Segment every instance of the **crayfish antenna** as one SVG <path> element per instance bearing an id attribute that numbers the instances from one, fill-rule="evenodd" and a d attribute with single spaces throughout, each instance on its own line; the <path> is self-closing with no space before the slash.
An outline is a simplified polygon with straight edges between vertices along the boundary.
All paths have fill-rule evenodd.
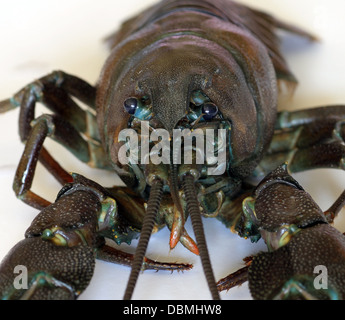
<path id="1" fill-rule="evenodd" d="M 207 282 L 213 299 L 218 301 L 220 298 L 212 268 L 207 247 L 205 237 L 203 226 L 201 218 L 201 214 L 194 184 L 194 177 L 190 174 L 186 174 L 183 179 L 183 189 L 185 194 L 187 205 L 187 209 L 191 218 L 193 230 L 196 238 L 198 248 L 200 252 L 200 256 L 204 271 Z"/>
<path id="2" fill-rule="evenodd" d="M 158 179 L 154 179 L 152 183 L 149 200 L 148 199 L 147 211 L 144 218 L 141 232 L 137 248 L 134 257 L 131 270 L 130 276 L 128 281 L 126 290 L 124 296 L 124 300 L 130 300 L 132 297 L 135 285 L 137 281 L 140 271 L 142 267 L 148 243 L 150 237 L 154 226 L 155 219 L 157 215 L 162 197 L 163 191 L 163 184 L 162 180 Z"/>

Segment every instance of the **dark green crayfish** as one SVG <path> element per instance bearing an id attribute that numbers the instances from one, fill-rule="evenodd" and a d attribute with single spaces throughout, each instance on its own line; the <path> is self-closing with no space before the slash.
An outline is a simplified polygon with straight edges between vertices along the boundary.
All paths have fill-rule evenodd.
<path id="1" fill-rule="evenodd" d="M 344 168 L 344 130 L 345 106 L 338 105 L 294 111 L 277 111 L 280 83 L 292 89 L 297 82 L 280 51 L 277 30 L 283 31 L 314 42 L 315 37 L 270 15 L 229 0 L 164 0 L 125 22 L 119 30 L 108 38 L 111 51 L 96 84 L 92 85 L 77 77 L 61 71 L 55 71 L 34 81 L 0 104 L 0 113 L 19 107 L 19 135 L 26 146 L 16 172 L 13 185 L 16 196 L 41 212 L 37 217 L 44 217 L 44 223 L 34 220 L 35 232 L 26 231 L 26 239 L 12 250 L 13 260 L 4 260 L 4 279 L 0 287 L 4 298 L 58 297 L 75 298 L 85 289 L 93 273 L 94 258 L 102 256 L 105 238 L 120 245 L 139 238 L 124 298 L 131 299 L 143 263 L 151 233 L 167 226 L 170 232 L 169 246 L 172 250 L 180 244 L 200 257 L 212 298 L 218 299 L 219 295 L 210 259 L 201 217 L 215 217 L 227 227 L 243 236 L 258 238 L 261 225 L 248 218 L 247 205 L 242 212 L 242 203 L 254 190 L 253 178 L 262 178 L 286 161 L 289 172 L 293 173 L 315 168 Z M 81 161 L 93 167 L 117 173 L 127 187 L 103 187 L 83 178 L 64 169 L 45 148 L 47 136 L 58 142 Z M 12 288 L 12 268 L 23 255 L 21 249 L 32 246 L 32 255 L 40 251 L 45 262 L 54 250 L 64 252 L 59 260 L 61 268 L 51 275 L 52 265 L 42 266 L 37 262 L 27 267 L 31 280 L 43 284 L 43 291 L 53 291 L 45 296 L 36 282 L 24 293 Z M 38 161 L 64 186 L 53 204 L 31 189 Z M 73 268 L 80 268 L 87 273 L 78 287 L 74 278 L 60 279 L 65 259 L 77 261 Z M 117 217 L 102 221 L 108 203 L 110 198 Z M 43 104 L 50 111 L 40 116 L 34 115 L 37 103 Z M 341 297 L 337 285 L 333 285 L 326 297 Z M 191 266 L 170 263 L 166 269 L 187 268 Z M 278 292 L 254 298 L 285 297 Z M 342 207 L 343 199 L 341 195 L 334 205 L 337 211 Z M 185 224 L 190 216 L 194 238 Z M 305 289 L 303 297 L 319 297 Z M 90 204 L 96 206 L 92 214 L 85 208 Z M 58 212 L 56 218 L 51 219 L 51 210 Z M 174 148 L 180 141 L 183 152 Z M 182 139 L 174 134 L 186 132 Z M 85 260 L 77 258 L 73 254 L 85 256 Z M 223 254 L 232 254 L 228 247 Z M 66 200 L 71 207 L 65 210 Z"/>

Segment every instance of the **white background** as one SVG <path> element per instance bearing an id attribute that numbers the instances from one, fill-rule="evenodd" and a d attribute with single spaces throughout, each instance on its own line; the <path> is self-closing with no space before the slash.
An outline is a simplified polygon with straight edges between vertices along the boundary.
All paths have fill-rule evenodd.
<path id="1" fill-rule="evenodd" d="M 147 0 L 128 0 L 124 1 L 104 0 L 95 1 L 87 0 L 17 0 L 7 1 L 1 0 L 0 41 L 0 99 L 7 98 L 31 81 L 57 69 L 76 75 L 94 84 L 108 52 L 101 40 L 116 29 L 123 20 L 155 2 Z M 341 0 L 291 0 L 287 1 L 271 0 L 241 0 L 241 2 L 260 8 L 319 36 L 322 42 L 313 44 L 290 36 L 284 37 L 283 46 L 290 65 L 300 82 L 293 98 L 285 103 L 284 108 L 291 110 L 299 108 L 341 103 L 345 103 L 345 80 L 345 38 L 343 34 L 345 27 L 345 2 Z M 23 233 L 38 212 L 16 199 L 11 187 L 16 167 L 23 149 L 18 137 L 18 110 L 0 115 L 0 259 L 4 256 L 13 245 L 23 238 Z M 198 258 L 179 245 L 172 251 L 168 250 L 169 233 L 163 230 L 151 238 L 147 254 L 151 259 L 191 262 L 196 267 L 191 271 L 182 273 L 156 272 L 148 271 L 140 275 L 133 299 L 210 299 L 209 293 Z M 205 224 L 209 249 L 216 278 L 220 278 L 240 268 L 244 257 L 264 249 L 264 243 L 254 244 L 233 234 L 217 221 L 208 219 Z M 88 289 L 81 295 L 80 299 L 121 299 L 129 276 L 129 268 L 97 261 L 95 275 Z M 315 170 L 294 176 L 317 201 L 324 211 L 328 208 L 345 187 L 344 179 L 345 174 L 339 170 Z M 88 168 L 56 144 L 49 141 L 46 145 L 51 152 L 68 171 L 76 171 L 107 186 L 117 183 L 116 177 L 102 171 Z M 34 191 L 52 201 L 60 188 L 44 169 L 39 168 L 33 186 Z M 246 285 L 221 294 L 222 299 L 251 299 Z M 336 224 L 341 231 L 345 231 L 345 225 L 339 217 Z M 124 250 L 133 251 L 133 247 L 123 246 Z"/>

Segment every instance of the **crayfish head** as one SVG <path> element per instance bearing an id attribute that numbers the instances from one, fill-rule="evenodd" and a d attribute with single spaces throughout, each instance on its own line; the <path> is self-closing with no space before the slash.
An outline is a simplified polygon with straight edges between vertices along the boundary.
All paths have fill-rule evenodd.
<path id="1" fill-rule="evenodd" d="M 125 42 L 115 50 L 109 59 L 100 80 L 97 103 L 99 111 L 98 121 L 104 147 L 108 152 L 115 169 L 126 184 L 144 198 L 148 198 L 152 176 L 163 181 L 163 191 L 170 194 L 174 207 L 166 224 L 171 230 L 170 245 L 173 249 L 180 240 L 192 251 L 197 253 L 197 247 L 185 232 L 184 225 L 190 210 L 184 199 L 183 182 L 186 176 L 192 176 L 195 184 L 209 178 L 223 176 L 238 181 L 251 174 L 261 157 L 273 129 L 268 125 L 258 125 L 263 117 L 268 124 L 275 122 L 273 116 L 267 119 L 261 115 L 260 101 L 255 101 L 263 95 L 252 92 L 257 85 L 248 84 L 245 72 L 231 52 L 222 46 L 198 34 L 184 34 L 166 35 L 153 42 L 149 41 L 139 51 L 127 50 Z M 269 107 L 270 115 L 276 100 L 273 94 L 261 105 Z M 123 60 L 116 52 L 129 51 L 131 56 Z M 221 192 L 217 196 L 216 209 L 221 202 Z M 196 195 L 192 204 L 200 204 Z"/>

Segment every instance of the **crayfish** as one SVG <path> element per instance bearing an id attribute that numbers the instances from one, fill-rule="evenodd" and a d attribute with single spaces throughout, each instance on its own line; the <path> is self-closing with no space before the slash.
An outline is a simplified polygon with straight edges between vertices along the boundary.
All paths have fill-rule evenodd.
<path id="1" fill-rule="evenodd" d="M 41 211 L 25 234 L 27 238 L 11 251 L 15 261 L 31 248 L 34 257 L 39 250 L 44 260 L 56 250 L 66 250 L 58 262 L 64 265 L 65 258 L 79 261 L 77 274 L 87 273 L 81 286 L 60 278 L 58 269 L 56 277 L 48 272 L 34 269 L 43 267 L 37 262 L 29 268 L 35 271 L 30 288 L 21 298 L 76 298 L 85 288 L 92 277 L 94 258 L 104 258 L 104 238 L 109 238 L 118 244 L 129 243 L 139 237 L 137 248 L 133 259 L 130 277 L 124 298 L 131 298 L 140 271 L 148 260 L 155 269 L 162 265 L 143 256 L 152 256 L 146 250 L 151 233 L 167 226 L 156 239 L 169 244 L 168 248 L 184 249 L 200 255 L 208 286 L 214 299 L 219 296 L 210 260 L 217 276 L 212 250 L 218 231 L 208 234 L 206 243 L 200 216 L 215 217 L 227 227 L 254 241 L 258 240 L 259 231 L 246 228 L 254 221 L 255 212 L 246 201 L 256 189 L 250 178 L 261 179 L 286 161 L 289 171 L 293 173 L 314 168 L 329 167 L 343 169 L 343 123 L 345 107 L 340 105 L 299 111 L 277 111 L 278 83 L 286 83 L 289 89 L 295 86 L 297 80 L 288 67 L 278 47 L 276 32 L 279 28 L 312 43 L 314 36 L 264 13 L 227 0 L 213 1 L 163 1 L 124 23 L 121 30 L 108 38 L 111 51 L 97 84 L 93 86 L 80 78 L 61 71 L 53 72 L 29 84 L 0 105 L 0 112 L 20 107 L 20 138 L 26 145 L 12 185 L 18 198 Z M 56 140 L 83 162 L 97 168 L 116 172 L 127 187 L 100 186 L 96 176 L 84 178 L 75 173 L 62 161 L 56 162 L 54 151 L 49 152 L 45 149 L 47 137 Z M 174 136 L 175 131 L 190 130 L 190 136 L 197 132 L 204 137 L 210 130 L 216 134 L 205 143 L 213 147 L 214 154 L 198 164 L 197 159 L 206 150 L 197 145 L 188 149 L 191 162 L 174 162 L 178 158 L 189 154 L 176 152 L 173 145 L 179 138 Z M 38 159 L 63 186 L 54 204 L 32 188 L 35 169 Z M 303 289 L 302 298 L 343 298 L 336 285 L 325 295 L 320 296 Z M 125 129 L 139 137 L 138 154 L 132 159 L 131 136 L 121 135 Z M 70 198 L 82 213 L 75 219 L 63 210 Z M 162 264 L 168 270 L 190 269 L 190 265 L 170 262 Z M 253 294 L 254 298 L 296 298 L 279 294 L 281 287 L 277 283 L 278 291 L 264 296 Z M 35 113 L 37 102 L 43 103 L 50 111 L 39 117 Z M 255 277 L 251 279 L 256 261 L 254 257 L 249 273 L 249 285 L 255 293 Z M 6 289 L 5 298 L 18 298 L 21 294 L 13 289 Z M 231 255 L 235 249 L 228 245 L 226 238 L 217 239 L 226 243 L 223 255 Z M 338 214 L 344 197 L 340 196 L 333 208 Z M 82 204 L 98 207 L 90 216 Z M 116 212 L 116 218 L 101 219 L 106 212 Z M 217 162 L 224 151 L 227 161 Z M 74 257 L 75 252 L 86 258 L 78 260 Z M 185 273 L 177 275 L 183 285 Z M 224 275 L 232 269 L 223 265 Z M 161 272 L 151 277 L 166 277 Z M 5 259 L 5 268 L 13 266 Z M 157 158 L 164 161 L 158 164 L 152 160 Z M 221 228 L 216 222 L 207 221 L 212 225 Z M 129 151 L 129 162 L 123 162 Z M 152 276 L 146 273 L 138 279 Z M 54 219 L 52 211 L 59 212 Z M 47 284 L 41 287 L 36 281 Z M 106 284 L 112 286 L 110 278 Z M 262 225 L 253 223 L 260 229 Z M 191 142 L 198 139 L 195 135 Z"/>

